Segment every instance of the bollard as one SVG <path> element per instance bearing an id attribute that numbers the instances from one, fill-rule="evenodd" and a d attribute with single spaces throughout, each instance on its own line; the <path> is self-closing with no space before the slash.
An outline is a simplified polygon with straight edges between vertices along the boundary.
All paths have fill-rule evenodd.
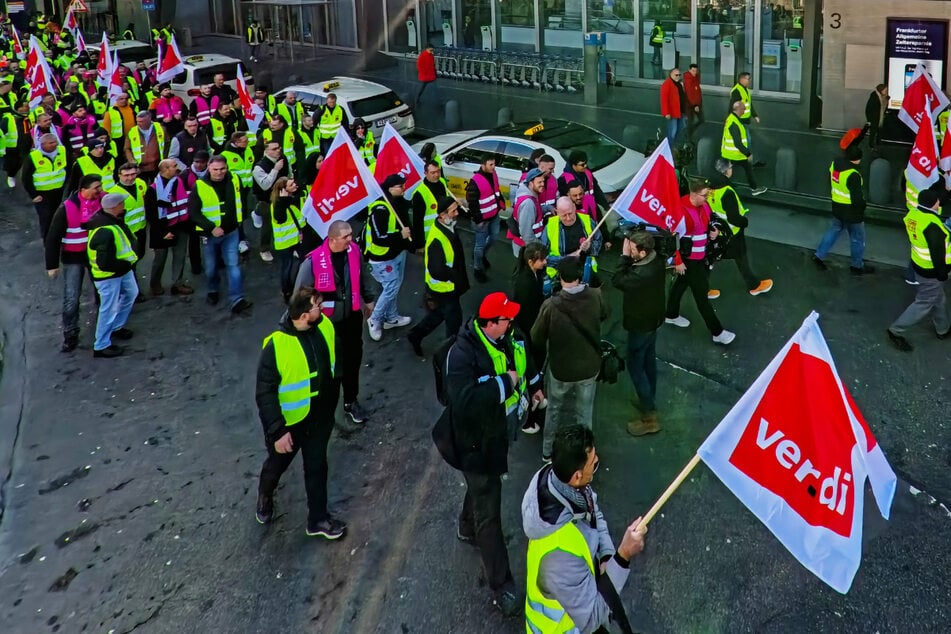
<path id="1" fill-rule="evenodd" d="M 893 187 L 892 168 L 888 160 L 881 158 L 876 158 L 870 164 L 868 181 L 869 193 L 869 202 L 878 205 L 887 205 L 891 203 Z"/>
<path id="2" fill-rule="evenodd" d="M 793 191 L 797 190 L 797 158 L 794 149 L 783 147 L 777 150 L 776 155 L 774 178 L 774 186 L 779 189 Z"/>
<path id="3" fill-rule="evenodd" d="M 716 159 L 720 158 L 720 146 L 718 140 L 711 137 L 702 137 L 697 144 L 697 153 L 696 151 L 698 173 L 702 174 L 713 173 Z"/>
<path id="4" fill-rule="evenodd" d="M 497 122 L 498 127 L 506 126 L 512 123 L 513 119 L 513 112 L 511 108 L 507 107 L 499 108 Z"/>
<path id="5" fill-rule="evenodd" d="M 635 125 L 626 125 L 623 130 L 622 139 L 623 145 L 629 148 L 635 149 L 644 147 L 641 141 L 641 131 L 639 127 Z"/>
<path id="6" fill-rule="evenodd" d="M 450 100 L 445 103 L 445 121 L 446 129 L 450 131 L 456 131 L 461 129 L 461 118 L 459 102 L 456 100 Z"/>

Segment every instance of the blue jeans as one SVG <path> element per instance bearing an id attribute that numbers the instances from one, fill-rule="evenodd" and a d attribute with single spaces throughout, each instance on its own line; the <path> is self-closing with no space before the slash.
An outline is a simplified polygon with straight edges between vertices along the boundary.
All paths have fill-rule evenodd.
<path id="1" fill-rule="evenodd" d="M 628 332 L 626 365 L 639 400 L 641 410 L 645 413 L 656 411 L 656 394 L 657 374 L 656 351 L 655 353 L 657 330 L 646 333 Z"/>
<path id="2" fill-rule="evenodd" d="M 374 307 L 370 320 L 377 324 L 396 321 L 398 315 L 398 294 L 404 278 L 406 252 L 404 251 L 391 260 L 381 261 L 370 261 L 371 274 L 376 281 L 382 285 L 382 291 Z"/>
<path id="3" fill-rule="evenodd" d="M 473 226 L 475 234 L 474 239 L 473 264 L 474 270 L 483 270 L 483 261 L 488 250 L 491 245 L 496 239 L 500 229 L 500 218 L 497 214 L 495 217 L 480 223 L 474 223 Z"/>
<path id="4" fill-rule="evenodd" d="M 113 332 L 125 326 L 138 294 L 138 288 L 134 272 L 130 271 L 120 277 L 95 281 L 95 285 L 101 300 L 97 321 L 94 350 L 104 350 L 111 345 L 111 337 Z"/>
<path id="5" fill-rule="evenodd" d="M 238 262 L 238 246 L 239 238 L 237 229 L 220 237 L 208 235 L 202 237 L 204 247 L 203 259 L 204 271 L 208 286 L 207 293 L 217 293 L 220 282 L 218 266 L 219 254 L 225 266 L 228 283 L 228 297 L 232 307 L 243 298 L 242 277 Z"/>
<path id="6" fill-rule="evenodd" d="M 680 135 L 687 125 L 684 118 L 672 118 L 667 121 L 667 139 L 670 145 L 673 146 L 676 140 Z"/>
<path id="7" fill-rule="evenodd" d="M 62 318 L 63 333 L 65 337 L 78 336 L 79 330 L 79 319 L 80 297 L 82 292 L 83 280 L 87 267 L 82 264 L 62 264 L 64 283 L 64 296 Z"/>
<path id="8" fill-rule="evenodd" d="M 818 259 L 825 260 L 829 252 L 836 242 L 843 230 L 847 230 L 850 238 L 850 267 L 861 269 L 864 265 L 863 259 L 865 244 L 865 229 L 864 222 L 850 223 L 844 222 L 838 218 L 833 218 L 832 224 L 821 240 L 815 254 Z"/>

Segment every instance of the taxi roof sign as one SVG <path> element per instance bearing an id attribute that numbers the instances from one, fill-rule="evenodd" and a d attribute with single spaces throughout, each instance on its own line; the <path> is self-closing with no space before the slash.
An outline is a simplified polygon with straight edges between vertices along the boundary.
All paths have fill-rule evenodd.
<path id="1" fill-rule="evenodd" d="M 205 57 L 202 55 L 193 55 L 195 56 L 190 56 L 183 60 L 187 63 L 194 63 L 201 62 L 205 60 Z"/>
<path id="2" fill-rule="evenodd" d="M 525 130 L 523 133 L 524 136 L 532 136 L 544 130 L 544 126 L 543 122 Z"/>
<path id="3" fill-rule="evenodd" d="M 323 92 L 329 92 L 341 86 L 341 82 L 337 81 L 332 82 L 328 82 L 323 85 Z"/>

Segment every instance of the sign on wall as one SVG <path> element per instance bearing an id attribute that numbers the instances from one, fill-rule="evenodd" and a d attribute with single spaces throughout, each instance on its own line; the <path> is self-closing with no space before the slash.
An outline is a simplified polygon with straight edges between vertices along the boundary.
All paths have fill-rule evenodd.
<path id="1" fill-rule="evenodd" d="M 929 20 L 909 18 L 888 18 L 886 29 L 886 72 L 890 109 L 897 109 L 901 107 L 905 89 L 910 82 L 917 64 L 922 63 L 940 88 L 945 89 L 945 70 L 947 66 L 948 20 Z"/>

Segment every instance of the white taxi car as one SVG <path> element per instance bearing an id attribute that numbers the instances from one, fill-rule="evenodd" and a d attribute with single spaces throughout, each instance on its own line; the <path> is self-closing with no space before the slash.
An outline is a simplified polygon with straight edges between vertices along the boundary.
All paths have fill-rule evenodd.
<path id="1" fill-rule="evenodd" d="M 457 197 L 464 198 L 467 184 L 486 156 L 496 156 L 496 168 L 501 192 L 506 200 L 510 200 L 509 190 L 517 185 L 531 154 L 535 149 L 542 148 L 555 159 L 555 177 L 560 176 L 565 169 L 568 157 L 573 150 L 584 150 L 587 155 L 588 168 L 592 171 L 606 197 L 611 201 L 624 189 L 645 161 L 644 155 L 622 145 L 596 130 L 580 123 L 561 119 L 544 119 L 543 121 L 517 122 L 491 130 L 471 130 L 440 135 L 412 145 L 417 152 L 427 142 L 434 143 L 443 163 L 443 171 L 451 190 Z M 511 209 L 507 208 L 504 215 L 510 215 Z"/>
<path id="2" fill-rule="evenodd" d="M 298 99 L 311 114 L 326 103 L 326 96 L 331 93 L 336 94 L 338 103 L 343 107 L 350 122 L 357 118 L 362 118 L 378 139 L 387 121 L 403 136 L 413 133 L 415 129 L 415 122 L 412 110 L 395 92 L 383 85 L 377 83 L 355 78 L 339 76 L 327 81 L 311 84 L 287 86 L 274 95 L 277 102 L 281 102 L 287 92 L 294 91 Z"/>
<path id="3" fill-rule="evenodd" d="M 118 55 L 120 63 L 124 66 L 130 69 L 134 69 L 138 62 L 145 62 L 150 65 L 155 62 L 157 53 L 155 48 L 147 43 L 135 40 L 121 40 L 109 41 L 110 51 L 115 51 Z M 90 57 L 93 62 L 97 62 L 99 54 L 99 42 L 88 42 L 87 47 Z"/>
<path id="4" fill-rule="evenodd" d="M 182 61 L 186 69 L 171 79 L 170 83 L 173 93 L 182 98 L 187 107 L 199 93 L 200 86 L 204 84 L 212 84 L 214 76 L 220 73 L 224 75 L 225 83 L 236 91 L 237 64 L 241 64 L 245 80 L 253 95 L 253 78 L 249 71 L 250 66 L 240 59 L 218 54 L 198 55 L 188 56 Z"/>

